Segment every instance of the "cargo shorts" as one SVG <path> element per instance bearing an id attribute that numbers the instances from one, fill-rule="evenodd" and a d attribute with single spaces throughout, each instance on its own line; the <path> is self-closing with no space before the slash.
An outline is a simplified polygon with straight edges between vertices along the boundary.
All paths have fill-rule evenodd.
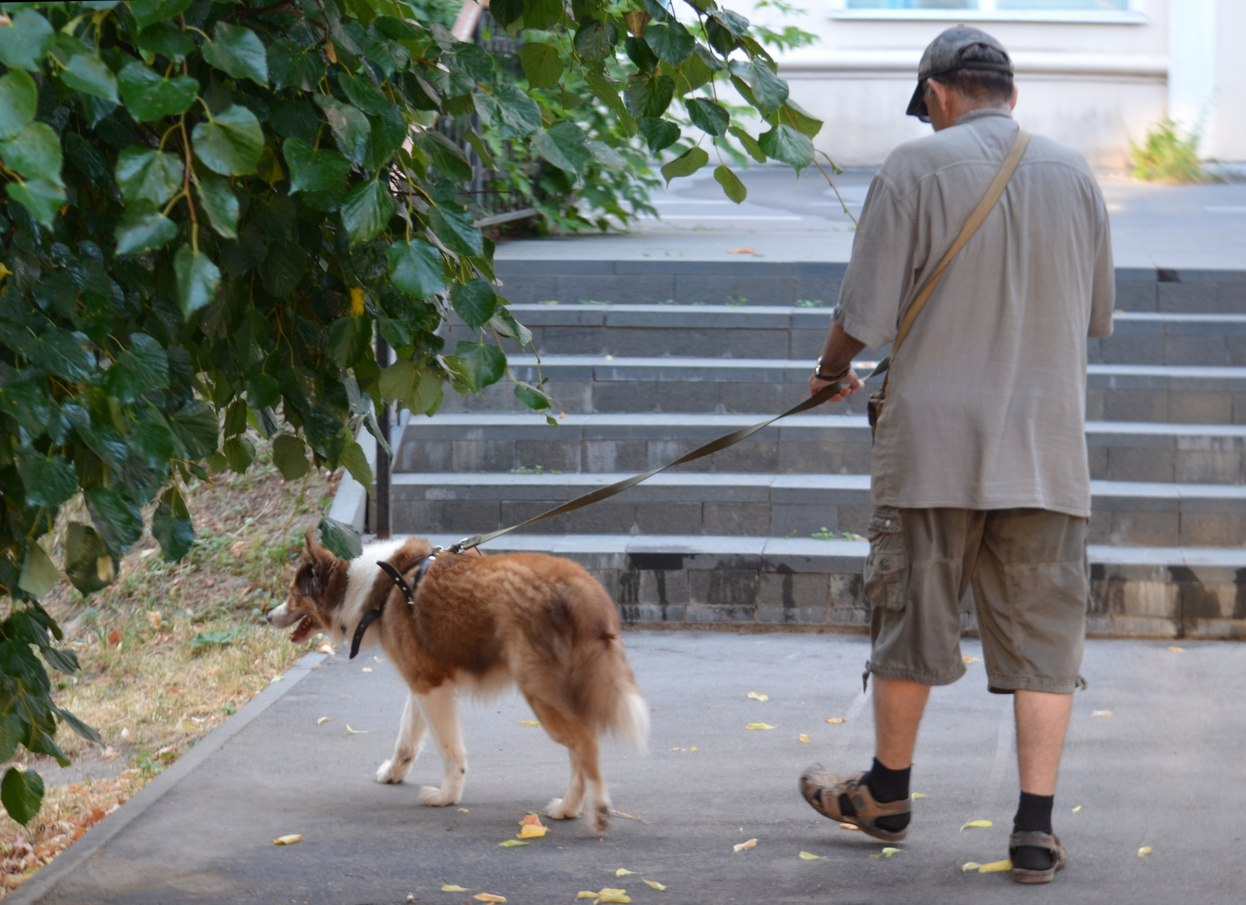
<path id="1" fill-rule="evenodd" d="M 1089 592 L 1087 519 L 1042 509 L 973 510 L 949 508 L 903 509 L 876 507 L 869 526 L 870 549 L 864 569 L 864 591 L 871 608 L 871 655 L 866 675 L 937 685 L 951 684 L 966 672 L 959 643 L 962 631 L 961 601 L 971 586 L 990 690 L 1001 694 L 1022 690 L 1066 694 L 1085 684 L 1080 675 Z"/>

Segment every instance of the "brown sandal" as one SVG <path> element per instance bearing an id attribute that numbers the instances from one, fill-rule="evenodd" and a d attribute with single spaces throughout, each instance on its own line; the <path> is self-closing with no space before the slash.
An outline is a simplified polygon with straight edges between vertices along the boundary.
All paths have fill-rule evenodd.
<path id="1" fill-rule="evenodd" d="M 1015 864 L 1017 850 L 1023 847 L 1031 847 L 1041 849 L 1051 853 L 1052 863 L 1049 868 L 1043 870 L 1015 867 L 1011 868 L 1011 875 L 1015 882 L 1026 884 L 1042 884 L 1049 883 L 1054 879 L 1055 873 L 1067 864 L 1067 853 L 1057 836 L 1039 831 L 1012 832 L 1009 842 L 1009 853 Z"/>
<path id="2" fill-rule="evenodd" d="M 854 826 L 867 835 L 886 842 L 900 842 L 907 836 L 907 828 L 891 831 L 878 826 L 877 821 L 881 818 L 911 814 L 910 799 L 885 803 L 876 802 L 868 787 L 861 782 L 864 772 L 853 775 L 833 775 L 825 772 L 821 764 L 814 764 L 807 768 L 800 777 L 800 789 L 805 800 L 818 812 L 829 819 Z"/>

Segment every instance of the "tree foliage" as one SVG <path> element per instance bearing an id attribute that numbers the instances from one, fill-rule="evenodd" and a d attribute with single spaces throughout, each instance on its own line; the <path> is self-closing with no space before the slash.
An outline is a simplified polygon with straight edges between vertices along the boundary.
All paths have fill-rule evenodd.
<path id="1" fill-rule="evenodd" d="M 64 3 L 8 3 L 0 20 L 0 531 L 0 761 L 10 761 L 19 748 L 64 759 L 54 739 L 61 722 L 90 737 L 94 732 L 53 703 L 48 669 L 71 674 L 78 665 L 39 599 L 64 576 L 84 595 L 111 582 L 123 554 L 149 529 L 168 558 L 183 557 L 195 540 L 183 486 L 220 469 L 246 470 L 256 455 L 250 436 L 269 436 L 277 466 L 288 480 L 314 467 L 344 467 L 367 486 L 373 476 L 355 434 L 386 401 L 419 413 L 436 411 L 445 390 L 476 392 L 506 376 L 505 340 L 525 344 L 528 336 L 496 291 L 492 241 L 479 229 L 473 197 L 459 191 L 473 171 L 464 146 L 435 129 L 440 118 L 466 122 L 465 143 L 487 164 L 511 142 L 540 159 L 545 191 L 580 200 L 562 207 L 567 221 L 589 222 L 583 207 L 624 220 L 629 215 L 622 181 L 604 195 L 594 174 L 624 172 L 656 157 L 667 181 L 708 166 L 731 199 L 745 195 L 730 166 L 743 156 L 807 167 L 818 122 L 794 107 L 770 57 L 742 17 L 709 0 L 492 0 L 493 19 L 520 41 L 518 74 L 478 43 L 459 41 L 417 0 L 101 0 Z M 34 771 L 9 767 L 0 786 L 5 809 L 22 822 L 38 811 L 43 784 Z M 450 317 L 466 322 L 479 336 L 447 349 L 438 329 Z M 549 405 L 539 386 L 516 384 L 516 393 L 534 410 Z M 373 339 L 378 332 L 395 352 L 392 360 L 378 360 Z M 64 527 L 59 550 L 49 542 L 57 524 Z"/>

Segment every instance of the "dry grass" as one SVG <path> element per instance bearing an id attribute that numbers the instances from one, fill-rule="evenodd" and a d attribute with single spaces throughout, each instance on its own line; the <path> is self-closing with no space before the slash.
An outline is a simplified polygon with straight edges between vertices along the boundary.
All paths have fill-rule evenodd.
<path id="1" fill-rule="evenodd" d="M 75 763 L 64 771 L 51 759 L 26 758 L 24 762 L 38 771 L 49 788 L 40 814 L 24 828 L 0 812 L 0 899 L 20 885 L 255 695 L 307 651 L 307 645 L 290 645 L 285 634 L 269 629 L 261 616 L 284 598 L 290 563 L 301 545 L 303 529 L 317 521 L 335 489 L 335 481 L 317 475 L 287 487 L 272 465 L 257 463 L 246 476 L 228 474 L 191 490 L 188 499 L 198 534 L 192 551 L 181 563 L 166 563 L 150 538 L 129 554 L 114 585 L 86 600 L 66 585 L 43 602 L 65 629 L 66 645 L 77 653 L 82 669 L 75 677 L 54 675 L 56 701 L 99 731 L 105 746 L 92 745 L 64 727 L 56 740 Z"/>

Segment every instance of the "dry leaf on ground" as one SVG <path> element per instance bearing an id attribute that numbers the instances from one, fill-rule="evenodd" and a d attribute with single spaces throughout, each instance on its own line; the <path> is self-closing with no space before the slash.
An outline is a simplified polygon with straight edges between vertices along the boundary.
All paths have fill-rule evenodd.
<path id="1" fill-rule="evenodd" d="M 292 845 L 302 841 L 304 838 L 302 834 L 289 834 L 274 838 L 274 845 Z"/>
<path id="2" fill-rule="evenodd" d="M 982 819 L 977 819 L 975 820 L 971 820 L 962 825 L 961 830 L 963 831 L 970 828 L 989 828 L 993 826 L 993 821 Z"/>
<path id="3" fill-rule="evenodd" d="M 750 838 L 750 839 L 734 845 L 733 849 L 736 853 L 754 848 L 758 844 L 758 840 L 755 838 Z"/>

